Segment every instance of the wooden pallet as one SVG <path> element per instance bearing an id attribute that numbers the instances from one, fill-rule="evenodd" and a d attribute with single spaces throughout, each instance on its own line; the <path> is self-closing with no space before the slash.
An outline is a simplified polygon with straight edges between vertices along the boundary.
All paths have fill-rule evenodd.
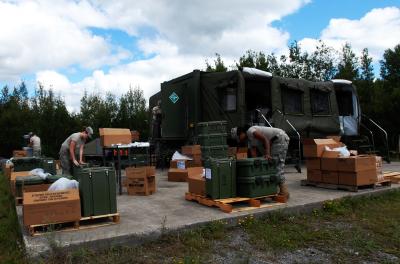
<path id="1" fill-rule="evenodd" d="M 390 180 L 393 182 L 391 183 L 396 183 L 396 184 L 400 183 L 400 172 L 396 172 L 387 171 L 383 172 L 383 175 L 384 179 Z"/>
<path id="2" fill-rule="evenodd" d="M 185 195 L 185 199 L 189 201 L 196 201 L 200 204 L 212 207 L 212 206 L 217 207 L 222 211 L 226 213 L 237 212 L 252 210 L 260 208 L 275 207 L 273 206 L 283 205 L 287 200 L 285 197 L 277 195 L 273 195 L 261 197 L 253 198 L 244 198 L 240 197 L 221 199 L 214 200 L 201 195 L 191 193 L 187 192 Z M 247 203 L 248 205 L 247 207 L 243 207 L 243 203 Z"/>
<path id="3" fill-rule="evenodd" d="M 370 185 L 354 186 L 347 185 L 333 184 L 328 183 L 314 182 L 306 180 L 301 180 L 301 186 L 311 186 L 321 188 L 336 190 L 342 190 L 354 192 L 357 192 L 362 189 L 366 189 L 370 188 L 374 189 L 378 187 L 390 187 L 391 185 L 391 181 L 389 180 L 383 180 Z"/>
<path id="4" fill-rule="evenodd" d="M 59 232 L 74 231 L 94 228 L 111 225 L 119 223 L 120 219 L 120 213 L 115 213 L 113 214 L 100 215 L 96 216 L 82 217 L 79 221 L 71 222 L 63 222 L 47 224 L 43 224 L 33 225 L 27 226 L 28 233 L 32 236 L 37 236 L 45 234 L 51 232 Z"/>

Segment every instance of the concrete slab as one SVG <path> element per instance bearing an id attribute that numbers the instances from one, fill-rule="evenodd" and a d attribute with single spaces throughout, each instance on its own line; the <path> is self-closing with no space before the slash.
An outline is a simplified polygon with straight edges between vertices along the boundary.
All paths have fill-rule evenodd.
<path id="1" fill-rule="evenodd" d="M 31 237 L 22 226 L 22 207 L 17 207 L 19 221 L 23 234 L 23 238 L 28 254 L 33 257 L 46 253 L 53 244 L 62 247 L 69 247 L 73 248 L 83 246 L 104 248 L 115 245 L 126 245 L 139 244 L 149 240 L 158 238 L 164 228 L 170 231 L 174 231 L 192 227 L 215 220 L 225 220 L 233 224 L 241 217 L 252 214 L 258 216 L 277 210 L 288 211 L 292 212 L 310 210 L 321 207 L 323 201 L 349 196 L 353 196 L 375 194 L 396 188 L 400 188 L 399 184 L 393 184 L 391 188 L 373 189 L 366 189 L 356 193 L 343 191 L 322 189 L 312 187 L 300 186 L 300 180 L 306 178 L 306 170 L 303 166 L 301 174 L 296 172 L 293 166 L 288 165 L 286 169 L 286 177 L 291 196 L 289 202 L 283 206 L 257 209 L 227 214 L 216 208 L 207 207 L 184 199 L 184 195 L 187 190 L 187 183 L 176 183 L 167 181 L 167 170 L 157 172 L 157 192 L 150 196 L 129 196 L 125 194 L 118 197 L 118 209 L 121 216 L 120 224 L 83 230 L 67 232 L 55 232 L 48 235 Z M 390 164 L 384 164 L 384 170 L 400 171 L 400 162 L 394 162 Z"/>

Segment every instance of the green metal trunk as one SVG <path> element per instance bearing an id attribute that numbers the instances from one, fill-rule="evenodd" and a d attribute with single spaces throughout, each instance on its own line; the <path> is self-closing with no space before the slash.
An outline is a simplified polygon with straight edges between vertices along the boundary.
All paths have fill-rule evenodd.
<path id="1" fill-rule="evenodd" d="M 88 168 L 80 169 L 75 176 L 79 183 L 79 190 L 80 194 L 82 215 L 83 217 L 110 214 L 117 212 L 116 193 L 116 186 L 115 171 L 113 168 L 105 167 L 99 167 L 95 168 Z"/>
<path id="2" fill-rule="evenodd" d="M 245 159 L 237 160 L 236 167 L 237 165 L 237 173 L 238 177 L 247 177 L 264 175 L 268 174 L 271 169 L 275 169 L 275 167 L 273 163 L 263 158 L 249 158 Z"/>
<path id="3" fill-rule="evenodd" d="M 15 184 L 16 188 L 15 189 L 16 197 L 22 197 L 22 187 L 28 185 L 36 185 L 43 184 L 44 182 L 44 180 L 38 176 L 26 176 L 22 177 L 16 177 Z"/>
<path id="4" fill-rule="evenodd" d="M 54 160 L 55 159 L 49 158 L 42 158 L 41 164 L 41 168 L 45 171 L 43 172 L 49 173 L 53 175 L 56 175 L 56 164 Z"/>
<path id="5" fill-rule="evenodd" d="M 53 183 L 57 181 L 58 179 L 63 178 L 71 179 L 71 176 L 69 175 L 49 175 L 48 177 L 47 175 L 46 182 L 49 183 Z"/>
<path id="6" fill-rule="evenodd" d="M 199 134 L 198 137 L 198 143 L 202 146 L 209 146 L 226 145 L 227 143 L 227 133 L 219 133 L 217 134 Z"/>
<path id="7" fill-rule="evenodd" d="M 212 158 L 227 158 L 228 156 L 228 146 L 226 145 L 222 145 L 220 146 L 202 146 L 201 149 L 203 159 Z"/>
<path id="8" fill-rule="evenodd" d="M 37 168 L 41 168 L 42 165 L 41 160 L 40 158 L 32 157 L 22 157 L 20 158 L 13 158 L 12 163 L 13 161 L 14 166 L 14 170 L 15 172 L 24 171 L 30 171 Z"/>
<path id="9" fill-rule="evenodd" d="M 231 159 L 209 159 L 204 162 L 206 178 L 206 194 L 213 199 L 220 199 L 227 198 L 236 197 L 236 167 L 235 160 Z"/>
<path id="10" fill-rule="evenodd" d="M 278 193 L 278 185 L 277 178 L 275 173 L 271 173 L 268 175 L 248 177 L 237 177 L 237 192 L 239 197 L 247 197 L 252 198 L 265 196 L 272 195 Z"/>
<path id="11" fill-rule="evenodd" d="M 199 135 L 204 134 L 202 135 L 209 134 L 214 134 L 227 133 L 227 121 L 212 121 L 210 122 L 203 122 L 197 123 L 197 134 Z"/>

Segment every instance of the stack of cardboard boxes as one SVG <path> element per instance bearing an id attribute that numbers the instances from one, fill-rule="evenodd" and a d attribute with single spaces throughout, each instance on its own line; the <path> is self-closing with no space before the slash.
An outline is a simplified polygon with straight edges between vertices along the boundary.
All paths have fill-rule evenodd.
<path id="1" fill-rule="evenodd" d="M 132 138 L 131 131 L 128 129 L 116 128 L 99 128 L 100 139 L 102 147 L 103 146 L 109 147 L 115 144 L 128 144 L 132 142 Z"/>
<path id="2" fill-rule="evenodd" d="M 183 182 L 187 181 L 188 176 L 189 168 L 201 168 L 202 171 L 201 149 L 200 145 L 189 145 L 187 146 L 183 146 L 181 149 L 182 154 L 192 158 L 192 160 L 172 160 L 170 163 L 170 168 L 168 172 L 168 181 Z"/>
<path id="3" fill-rule="evenodd" d="M 126 184 L 128 195 L 150 195 L 156 193 L 156 181 L 155 176 L 156 172 L 154 166 L 148 166 L 144 167 L 128 167 L 125 169 L 126 175 Z"/>
<path id="4" fill-rule="evenodd" d="M 376 157 L 371 155 L 353 155 L 349 157 L 340 157 L 340 152 L 334 151 L 325 151 L 326 146 L 332 149 L 343 146 L 343 144 L 333 139 L 311 139 L 303 141 L 303 145 L 304 157 L 306 158 L 307 176 L 307 181 L 315 183 L 324 183 L 340 185 L 358 186 L 374 184 L 378 180 L 377 176 Z M 353 150 L 349 152 L 356 154 Z"/>

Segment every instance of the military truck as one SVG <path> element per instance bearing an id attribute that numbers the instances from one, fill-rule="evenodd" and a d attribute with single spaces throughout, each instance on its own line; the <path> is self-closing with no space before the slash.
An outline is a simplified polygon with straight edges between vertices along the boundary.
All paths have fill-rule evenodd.
<path id="1" fill-rule="evenodd" d="M 284 78 L 257 69 L 244 67 L 240 69 L 226 72 L 205 72 L 197 70 L 161 84 L 161 91 L 152 96 L 149 101 L 150 110 L 161 102 L 161 122 L 154 123 L 150 129 L 155 136 L 150 139 L 155 145 L 159 145 L 161 149 L 176 148 L 182 144 L 195 142 L 196 138 L 196 123 L 208 121 L 227 120 L 229 128 L 246 125 L 262 125 L 278 127 L 286 131 L 291 138 L 292 154 L 297 151 L 297 159 L 301 154 L 301 142 L 303 138 L 314 138 L 339 135 L 353 148 L 352 142 L 356 138 L 361 143 L 369 147 L 365 151 L 374 151 L 370 141 L 374 142 L 374 134 L 370 126 L 376 127 L 379 133 L 387 133 L 371 119 L 363 118 L 355 86 L 348 80 L 334 80 L 323 82 L 313 82 L 302 79 Z M 370 134 L 364 138 L 367 142 L 360 140 L 361 128 Z M 368 126 L 362 123 L 362 119 L 370 123 Z M 158 129 L 160 133 L 154 133 Z"/>

